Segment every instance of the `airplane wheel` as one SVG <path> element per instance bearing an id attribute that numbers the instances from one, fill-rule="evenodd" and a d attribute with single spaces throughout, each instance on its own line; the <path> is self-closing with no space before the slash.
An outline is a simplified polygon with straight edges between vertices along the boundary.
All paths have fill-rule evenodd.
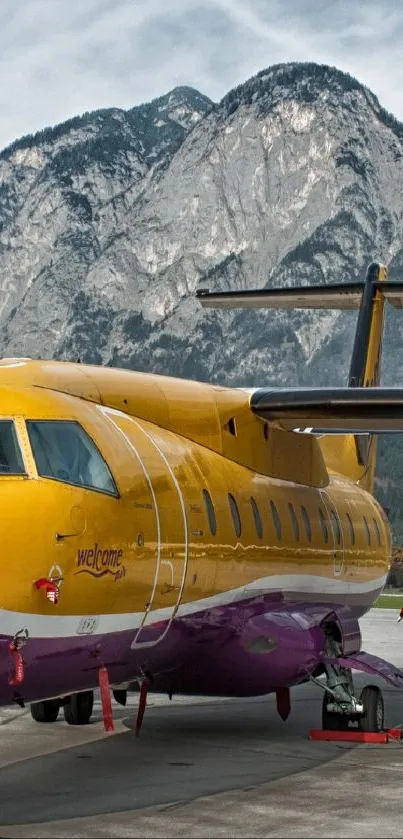
<path id="1" fill-rule="evenodd" d="M 127 702 L 127 690 L 123 689 L 115 689 L 112 691 L 114 699 L 117 703 L 123 706 L 125 706 Z"/>
<path id="2" fill-rule="evenodd" d="M 60 705 L 60 700 L 47 700 L 30 704 L 30 709 L 32 717 L 36 722 L 43 723 L 52 723 L 56 721 L 59 713 Z"/>
<path id="3" fill-rule="evenodd" d="M 349 718 L 345 715 L 332 712 L 327 710 L 327 695 L 326 692 L 323 696 L 322 709 L 322 730 L 347 730 L 348 726 Z"/>
<path id="4" fill-rule="evenodd" d="M 85 691 L 85 692 L 74 694 L 69 697 L 64 706 L 64 716 L 67 723 L 71 725 L 84 725 L 88 724 L 92 714 L 94 697 L 93 691 Z"/>
<path id="5" fill-rule="evenodd" d="M 381 732 L 384 726 L 384 704 L 381 690 L 377 686 L 369 685 L 363 689 L 360 696 L 360 700 L 363 704 L 364 708 L 364 715 L 358 718 L 358 729 L 364 732 Z"/>

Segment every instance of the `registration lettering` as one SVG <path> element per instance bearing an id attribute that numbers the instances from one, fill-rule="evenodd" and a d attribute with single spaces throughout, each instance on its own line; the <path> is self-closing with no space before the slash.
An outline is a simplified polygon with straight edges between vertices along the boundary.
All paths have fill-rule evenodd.
<path id="1" fill-rule="evenodd" d="M 81 635 L 89 635 L 94 633 L 97 628 L 99 624 L 99 616 L 87 616 L 82 618 L 79 622 L 76 632 Z"/>

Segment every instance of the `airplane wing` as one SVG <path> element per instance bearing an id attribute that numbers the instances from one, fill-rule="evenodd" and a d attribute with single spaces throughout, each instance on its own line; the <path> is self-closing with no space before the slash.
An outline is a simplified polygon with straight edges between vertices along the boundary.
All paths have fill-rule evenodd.
<path id="1" fill-rule="evenodd" d="M 275 422 L 284 429 L 308 433 L 324 434 L 397 433 L 403 431 L 403 388 L 367 387 L 345 387 L 341 388 L 272 389 L 258 388 L 251 392 L 250 406 L 253 413 L 265 420 Z"/>
<path id="2" fill-rule="evenodd" d="M 348 310 L 360 309 L 365 283 L 361 282 L 350 282 L 352 283 L 333 284 L 313 286 L 298 286 L 283 288 L 265 288 L 254 290 L 248 290 L 217 292 L 211 292 L 207 289 L 200 288 L 195 294 L 203 308 L 255 308 L 292 309 L 296 308 Z M 394 281 L 373 282 L 373 288 L 382 292 L 383 297 L 396 308 L 403 308 L 403 283 Z"/>

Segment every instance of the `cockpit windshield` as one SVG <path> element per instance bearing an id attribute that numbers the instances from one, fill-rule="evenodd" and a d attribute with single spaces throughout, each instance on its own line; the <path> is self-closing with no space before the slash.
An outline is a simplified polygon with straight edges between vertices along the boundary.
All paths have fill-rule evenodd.
<path id="1" fill-rule="evenodd" d="M 54 420 L 32 421 L 26 423 L 35 461 L 39 475 L 83 487 L 114 495 L 118 495 L 115 483 L 108 467 L 94 443 L 81 426 L 75 421 Z"/>
<path id="2" fill-rule="evenodd" d="M 0 475 L 20 475 L 26 473 L 15 429 L 14 422 L 10 420 L 0 420 Z"/>

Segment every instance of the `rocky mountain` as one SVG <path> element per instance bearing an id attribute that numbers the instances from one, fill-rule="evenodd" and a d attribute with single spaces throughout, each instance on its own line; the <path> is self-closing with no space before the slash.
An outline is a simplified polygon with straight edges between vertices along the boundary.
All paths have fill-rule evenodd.
<path id="1" fill-rule="evenodd" d="M 367 263 L 374 259 L 389 263 L 392 278 L 403 274 L 403 126 L 382 108 L 374 95 L 350 76 L 330 67 L 311 64 L 289 64 L 268 68 L 215 103 L 192 88 L 180 87 L 148 104 L 125 111 L 114 108 L 90 113 L 16 141 L 0 154 L 0 350 L 3 355 L 52 356 L 150 370 L 240 386 L 346 382 L 356 315 L 348 313 L 202 311 L 193 294 L 197 288 L 241 288 L 363 279 Z M 403 384 L 403 318 L 389 311 L 383 369 L 383 383 Z M 388 488 L 380 484 L 379 492 L 399 491 L 403 469 L 391 475 L 399 460 L 396 454 L 387 467 Z"/>

